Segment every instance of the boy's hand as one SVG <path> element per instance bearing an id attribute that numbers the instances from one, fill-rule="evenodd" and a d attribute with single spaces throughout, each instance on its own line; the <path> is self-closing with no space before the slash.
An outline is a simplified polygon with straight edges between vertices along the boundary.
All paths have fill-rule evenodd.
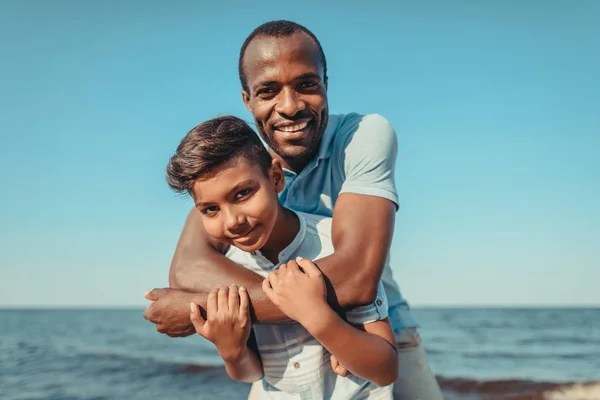
<path id="1" fill-rule="evenodd" d="M 264 281 L 262 286 L 263 290 L 270 300 L 284 313 L 290 318 L 306 326 L 307 318 L 312 318 L 319 315 L 319 311 L 329 307 L 326 300 L 326 286 L 321 272 L 318 268 L 312 261 L 298 257 L 296 261 L 290 261 L 286 264 L 281 265 L 278 270 L 272 271 Z"/>
<path id="2" fill-rule="evenodd" d="M 232 285 L 228 288 L 224 287 L 210 291 L 207 301 L 207 317 L 205 321 L 200 314 L 198 305 L 191 303 L 190 307 L 191 311 L 190 318 L 198 334 L 215 344 L 220 356 L 226 361 L 232 361 L 237 359 L 246 347 L 250 332 L 251 322 L 249 311 L 249 297 L 245 288 Z"/>
<path id="3" fill-rule="evenodd" d="M 346 368 L 342 366 L 334 355 L 330 355 L 330 361 L 332 369 L 335 373 L 343 377 L 344 377 L 348 376 L 349 372 Z"/>

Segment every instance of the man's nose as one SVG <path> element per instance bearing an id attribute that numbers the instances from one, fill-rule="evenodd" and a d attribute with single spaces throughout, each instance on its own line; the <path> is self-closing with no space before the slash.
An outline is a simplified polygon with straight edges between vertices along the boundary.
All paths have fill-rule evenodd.
<path id="1" fill-rule="evenodd" d="M 275 111 L 284 116 L 291 117 L 295 116 L 298 112 L 306 108 L 306 103 L 302 100 L 301 96 L 298 92 L 291 88 L 286 87 L 280 92 L 278 101 L 275 108 Z"/>

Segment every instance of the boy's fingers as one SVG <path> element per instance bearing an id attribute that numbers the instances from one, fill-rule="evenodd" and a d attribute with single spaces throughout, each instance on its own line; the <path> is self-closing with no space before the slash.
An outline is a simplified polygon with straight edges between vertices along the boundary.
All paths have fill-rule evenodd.
<path id="1" fill-rule="evenodd" d="M 263 291 L 267 296 L 271 302 L 275 303 L 274 300 L 274 293 L 273 289 L 270 285 L 268 278 L 265 278 L 262 283 L 262 287 Z"/>
<path id="2" fill-rule="evenodd" d="M 239 309 L 240 316 L 248 316 L 249 312 L 249 297 L 246 289 L 243 286 L 238 289 L 240 302 Z"/>
<path id="3" fill-rule="evenodd" d="M 215 316 L 218 310 L 217 305 L 218 289 L 214 287 L 209 293 L 207 300 L 207 318 L 211 318 L 211 316 Z"/>
<path id="4" fill-rule="evenodd" d="M 226 311 L 228 308 L 228 296 L 229 292 L 227 287 L 220 287 L 218 293 L 218 310 L 221 312 Z"/>
<path id="5" fill-rule="evenodd" d="M 339 366 L 339 363 L 336 357 L 332 355 L 330 357 L 330 361 L 332 369 L 334 369 Z"/>
<path id="6" fill-rule="evenodd" d="M 278 277 L 283 279 L 285 277 L 288 268 L 286 264 L 282 264 L 278 269 L 276 272 L 276 273 Z"/>
<path id="7" fill-rule="evenodd" d="M 201 332 L 204 325 L 205 325 L 205 321 L 201 315 L 198 305 L 194 304 L 195 303 L 190 303 L 190 319 L 194 326 L 198 334 L 199 333 Z"/>
<path id="8" fill-rule="evenodd" d="M 297 256 L 296 260 L 299 265 L 305 272 L 309 277 L 319 277 L 321 276 L 321 272 L 317 266 L 311 260 L 302 258 Z"/>
<path id="9" fill-rule="evenodd" d="M 273 291 L 275 291 L 278 289 L 279 285 L 279 277 L 277 273 L 277 271 L 272 271 L 267 277 L 268 282 L 270 285 Z"/>
<path id="10" fill-rule="evenodd" d="M 292 260 L 288 262 L 287 267 L 288 272 L 291 272 L 293 276 L 296 276 L 303 273 L 300 270 L 300 268 L 296 262 Z"/>
<path id="11" fill-rule="evenodd" d="M 339 365 L 333 371 L 337 373 L 337 374 L 343 377 L 349 376 L 348 375 L 348 371 L 343 366 Z"/>
<path id="12" fill-rule="evenodd" d="M 229 309 L 233 314 L 237 313 L 239 307 L 239 303 L 240 299 L 239 300 L 238 286 L 234 284 L 233 284 L 229 286 L 229 290 L 228 303 Z"/>

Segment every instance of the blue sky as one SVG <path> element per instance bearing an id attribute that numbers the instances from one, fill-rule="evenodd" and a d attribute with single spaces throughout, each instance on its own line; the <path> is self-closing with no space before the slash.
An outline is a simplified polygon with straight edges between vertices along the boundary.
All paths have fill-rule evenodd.
<path id="1" fill-rule="evenodd" d="M 331 112 L 381 113 L 395 125 L 400 146 L 396 173 L 401 202 L 392 252 L 393 270 L 408 300 L 415 305 L 600 305 L 600 39 L 600 3 L 592 1 L 414 2 L 347 2 L 344 7 L 307 2 L 292 7 L 280 2 L 222 2 L 208 6 L 205 2 L 1 1 L 0 6 L 0 165 L 2 188 L 0 199 L 0 306 L 59 306 L 144 305 L 143 291 L 166 285 L 170 259 L 191 201 L 170 191 L 163 176 L 167 161 L 186 131 L 200 122 L 220 114 L 232 114 L 251 120 L 238 92 L 237 59 L 242 40 L 260 23 L 274 19 L 290 19 L 306 25 L 320 38 L 328 60 Z"/>

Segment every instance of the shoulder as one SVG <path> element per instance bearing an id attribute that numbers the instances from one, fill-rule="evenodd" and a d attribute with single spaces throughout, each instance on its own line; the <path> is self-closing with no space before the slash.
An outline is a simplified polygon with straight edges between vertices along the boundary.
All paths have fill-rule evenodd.
<path id="1" fill-rule="evenodd" d="M 381 115 L 377 114 L 367 114 L 365 115 L 354 113 L 342 115 L 335 115 L 334 118 L 336 125 L 333 148 L 337 152 L 345 152 L 349 146 L 351 147 L 367 149 L 377 146 L 390 146 L 395 147 L 397 139 L 395 129 L 388 119 Z"/>

